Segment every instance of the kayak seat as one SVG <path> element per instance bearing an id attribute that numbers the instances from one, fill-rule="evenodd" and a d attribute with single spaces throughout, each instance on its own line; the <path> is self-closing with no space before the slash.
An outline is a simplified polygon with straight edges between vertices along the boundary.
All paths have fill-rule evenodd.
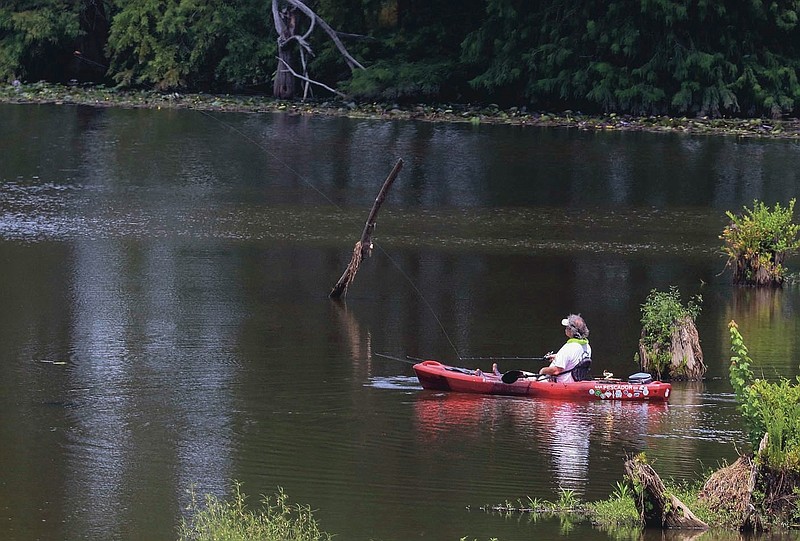
<path id="1" fill-rule="evenodd" d="M 579 381 L 583 381 L 592 379 L 590 372 L 592 359 L 586 355 L 577 365 L 570 370 L 563 373 L 569 373 L 571 372 L 573 380 L 577 382 Z"/>

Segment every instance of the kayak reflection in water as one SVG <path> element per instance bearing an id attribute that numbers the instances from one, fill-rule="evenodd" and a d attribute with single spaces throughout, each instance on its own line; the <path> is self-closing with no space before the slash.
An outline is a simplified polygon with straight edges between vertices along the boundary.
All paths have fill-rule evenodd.
<path id="1" fill-rule="evenodd" d="M 568 339 L 556 354 L 549 354 L 544 357 L 551 360 L 550 365 L 541 369 L 539 373 L 543 375 L 555 376 L 557 381 L 563 383 L 569 383 L 580 380 L 582 376 L 572 377 L 577 374 L 576 367 L 585 359 L 591 360 L 591 348 L 588 341 L 589 330 L 584 320 L 580 315 L 571 314 L 560 322 L 565 328 L 565 333 Z"/>

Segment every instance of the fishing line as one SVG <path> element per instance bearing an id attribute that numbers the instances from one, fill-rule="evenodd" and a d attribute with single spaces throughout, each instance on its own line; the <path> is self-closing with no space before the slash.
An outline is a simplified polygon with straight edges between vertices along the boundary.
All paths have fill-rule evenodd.
<path id="1" fill-rule="evenodd" d="M 458 359 L 460 356 L 457 348 L 451 339 L 440 319 L 431 305 L 413 281 L 403 270 L 397 262 L 379 245 L 373 243 L 373 245 L 378 247 L 378 248 L 396 268 L 416 292 L 429 310 L 442 331 L 445 337 L 454 351 Z"/>
<path id="2" fill-rule="evenodd" d="M 341 211 L 343 209 L 305 177 L 305 176 L 295 169 L 287 162 L 283 160 L 277 155 L 271 151 L 264 145 L 236 127 L 221 120 L 209 113 L 200 109 L 195 109 L 200 113 L 214 120 L 234 132 L 238 134 L 262 150 L 278 163 L 283 166 L 288 170 L 293 173 L 329 203 Z"/>
<path id="3" fill-rule="evenodd" d="M 220 124 L 239 135 L 256 146 L 267 154 L 278 163 L 294 174 L 317 193 L 325 200 L 340 211 L 344 210 L 329 197 L 312 183 L 301 173 L 294 168 L 261 143 L 244 132 L 232 125 L 201 109 L 194 109 L 197 111 Z M 406 274 L 398 263 L 377 243 L 373 242 L 373 246 L 376 246 L 408 282 L 426 306 L 439 326 L 442 332 L 455 353 L 457 358 L 460 358 L 458 350 L 446 330 L 443 324 L 433 308 L 411 278 Z"/>

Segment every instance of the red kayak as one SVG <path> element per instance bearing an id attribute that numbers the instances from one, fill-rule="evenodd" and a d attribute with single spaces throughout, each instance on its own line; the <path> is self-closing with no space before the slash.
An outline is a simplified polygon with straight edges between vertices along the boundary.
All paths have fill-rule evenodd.
<path id="1" fill-rule="evenodd" d="M 434 360 L 427 360 L 412 366 L 423 388 L 433 390 L 467 393 L 525 396 L 540 398 L 638 401 L 667 402 L 671 392 L 671 384 L 659 381 L 638 380 L 634 381 L 623 381 L 619 379 L 596 379 L 567 383 L 548 381 L 540 381 L 533 377 L 524 376 L 511 383 L 505 383 L 501 378 L 502 374 L 485 373 L 480 370 L 474 370 L 446 365 Z"/>

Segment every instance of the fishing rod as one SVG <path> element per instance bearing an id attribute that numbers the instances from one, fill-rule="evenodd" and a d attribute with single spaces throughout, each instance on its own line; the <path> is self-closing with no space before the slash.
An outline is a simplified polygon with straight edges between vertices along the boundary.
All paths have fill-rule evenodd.
<path id="1" fill-rule="evenodd" d="M 93 60 L 87 58 L 83 55 L 81 51 L 75 50 L 72 55 L 77 59 L 84 62 L 107 70 L 109 66 L 106 66 Z"/>
<path id="2" fill-rule="evenodd" d="M 530 360 L 543 361 L 549 359 L 546 357 L 535 357 L 513 356 L 501 356 L 499 357 L 458 357 L 458 361 L 472 361 L 489 360 L 493 361 L 504 360 Z M 416 357 L 408 356 L 404 358 L 382 353 L 374 353 L 375 356 L 402 362 L 409 364 L 416 364 L 420 362 L 424 362 L 426 359 Z"/>
<path id="3" fill-rule="evenodd" d="M 459 361 L 467 361 L 465 360 L 474 361 L 498 361 L 503 360 L 501 361 L 512 360 L 510 361 L 528 360 L 541 361 L 548 360 L 548 356 L 538 357 L 512 356 L 489 356 L 487 357 L 459 357 Z"/>
<path id="4" fill-rule="evenodd" d="M 380 357 L 389 359 L 414 365 L 424 361 L 424 359 L 407 356 L 404 358 L 399 357 L 386 354 L 378 353 L 374 353 L 374 355 Z"/>

